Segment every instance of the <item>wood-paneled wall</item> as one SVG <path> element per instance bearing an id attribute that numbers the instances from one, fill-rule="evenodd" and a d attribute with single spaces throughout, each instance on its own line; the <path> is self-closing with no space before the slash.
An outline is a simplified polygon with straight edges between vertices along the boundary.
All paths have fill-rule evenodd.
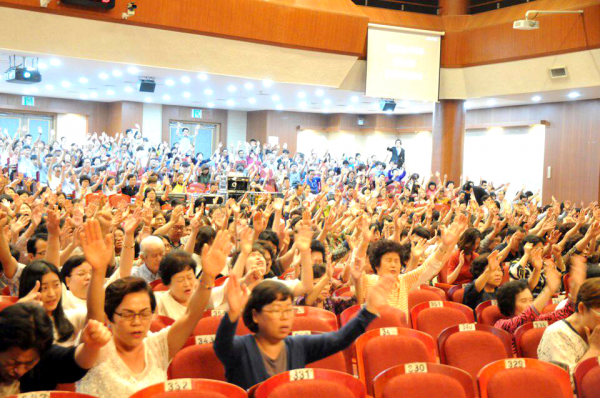
<path id="1" fill-rule="evenodd" d="M 219 136 L 218 141 L 222 143 L 225 148 L 227 145 L 227 110 L 204 108 L 194 108 L 197 109 L 202 109 L 202 118 L 191 118 L 192 107 L 177 106 L 163 105 L 162 112 L 162 140 L 168 142 L 170 141 L 169 132 L 169 125 L 171 121 L 188 122 L 198 122 L 215 124 L 219 124 Z"/>
<path id="2" fill-rule="evenodd" d="M 92 133 L 109 132 L 109 104 L 103 102 L 85 101 L 43 97 L 35 97 L 35 106 L 21 106 L 21 96 L 17 95 L 7 94 L 0 93 L 0 110 L 17 111 L 22 111 L 27 113 L 66 114 L 72 113 L 87 116 L 88 131 Z"/>

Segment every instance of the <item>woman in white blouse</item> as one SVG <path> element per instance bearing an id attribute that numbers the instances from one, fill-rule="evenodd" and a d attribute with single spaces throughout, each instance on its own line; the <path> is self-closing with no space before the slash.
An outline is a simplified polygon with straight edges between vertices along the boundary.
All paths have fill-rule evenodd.
<path id="1" fill-rule="evenodd" d="M 97 363 L 77 385 L 77 391 L 103 398 L 125 398 L 146 387 L 167 380 L 167 368 L 170 361 L 182 347 L 203 315 L 215 278 L 223 267 L 232 247 L 228 232 L 219 232 L 210 250 L 205 247 L 202 252 L 204 268 L 202 278 L 190 300 L 186 313 L 171 326 L 156 333 L 148 334 L 156 304 L 154 294 L 146 282 L 139 278 L 130 277 L 112 282 L 105 290 L 103 285 L 105 272 L 112 255 L 112 238 L 110 234 L 103 237 L 97 220 L 86 222 L 83 243 L 86 259 L 92 267 L 92 279 L 88 293 L 88 317 L 103 322 L 107 318 L 113 334 L 112 340 L 102 349 Z"/>
<path id="2" fill-rule="evenodd" d="M 181 251 L 173 251 L 161 261 L 158 272 L 163 284 L 169 287 L 168 291 L 155 292 L 157 307 L 156 313 L 177 320 L 186 313 L 191 298 L 196 288 L 198 281 L 196 278 L 196 262 L 187 252 Z"/>

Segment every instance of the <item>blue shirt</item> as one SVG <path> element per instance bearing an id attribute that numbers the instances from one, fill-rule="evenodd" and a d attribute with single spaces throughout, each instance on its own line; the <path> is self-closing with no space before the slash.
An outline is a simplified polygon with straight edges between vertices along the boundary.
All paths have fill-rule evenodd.
<path id="1" fill-rule="evenodd" d="M 147 283 L 151 283 L 159 278 L 157 273 L 155 274 L 151 272 L 148 268 L 145 263 L 144 264 L 138 267 L 134 268 L 132 272 L 131 271 L 131 276 L 138 277 L 144 279 Z"/>
<path id="2" fill-rule="evenodd" d="M 312 193 L 314 194 L 318 194 L 320 191 L 320 185 L 321 179 L 322 178 L 314 176 L 316 177 L 313 177 L 312 181 L 307 177 L 305 182 L 310 188 Z"/>

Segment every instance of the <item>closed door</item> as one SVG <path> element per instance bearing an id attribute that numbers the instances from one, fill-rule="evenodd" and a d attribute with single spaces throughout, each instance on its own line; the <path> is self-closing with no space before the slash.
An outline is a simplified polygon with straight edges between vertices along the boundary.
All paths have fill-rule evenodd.
<path id="1" fill-rule="evenodd" d="M 35 142 L 41 134 L 41 140 L 47 143 L 54 124 L 54 118 L 52 115 L 28 114 L 5 112 L 0 112 L 0 129 L 7 132 L 13 138 L 20 128 L 22 137 L 26 134 L 32 134 L 32 142 Z"/>

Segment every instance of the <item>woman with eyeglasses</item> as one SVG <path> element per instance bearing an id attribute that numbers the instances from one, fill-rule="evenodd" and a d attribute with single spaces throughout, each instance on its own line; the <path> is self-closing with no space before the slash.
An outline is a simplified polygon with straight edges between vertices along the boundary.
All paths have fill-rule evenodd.
<path id="1" fill-rule="evenodd" d="M 365 331 L 370 322 L 378 316 L 380 308 L 386 304 L 394 280 L 389 276 L 383 277 L 372 287 L 365 306 L 356 317 L 338 331 L 316 335 L 302 335 L 290 336 L 294 319 L 293 294 L 287 286 L 279 281 L 271 280 L 262 281 L 250 292 L 247 286 L 242 287 L 236 275 L 231 274 L 227 291 L 228 313 L 223 318 L 217 332 L 214 347 L 217 356 L 224 365 L 227 381 L 246 389 L 277 374 L 296 369 L 305 368 L 306 364 L 314 362 L 336 353 L 346 348 Z M 240 316 L 253 334 L 236 337 L 235 332 Z"/>
<path id="2" fill-rule="evenodd" d="M 88 314 L 89 318 L 103 322 L 107 319 L 113 336 L 110 342 L 102 348 L 97 363 L 77 385 L 77 392 L 88 394 L 101 398 L 125 398 L 146 387 L 167 380 L 167 369 L 170 362 L 175 355 L 183 346 L 202 316 L 208 302 L 215 278 L 223 268 L 232 246 L 227 232 L 219 232 L 210 250 L 205 246 L 202 252 L 203 266 L 203 274 L 190 300 L 186 312 L 170 326 L 156 333 L 149 333 L 153 314 L 156 307 L 156 300 L 151 288 L 143 279 L 132 277 L 120 279 L 110 284 L 105 290 L 103 285 L 105 272 L 112 255 L 112 238 L 110 234 L 102 236 L 98 220 L 85 223 L 85 234 L 82 238 L 86 259 L 92 267 L 92 278 L 88 292 Z M 180 256 L 183 252 L 174 252 L 165 257 L 164 261 L 171 256 Z"/>

